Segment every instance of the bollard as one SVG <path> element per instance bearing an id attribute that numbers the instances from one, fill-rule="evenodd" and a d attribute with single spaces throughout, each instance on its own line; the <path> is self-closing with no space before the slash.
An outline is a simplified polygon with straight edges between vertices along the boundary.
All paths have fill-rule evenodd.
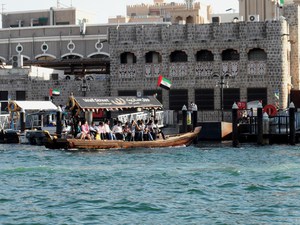
<path id="1" fill-rule="evenodd" d="M 263 145 L 263 111 L 262 104 L 260 103 L 258 103 L 257 110 L 257 144 L 259 145 Z"/>
<path id="2" fill-rule="evenodd" d="M 269 138 L 267 136 L 269 133 L 269 117 L 267 113 L 265 111 L 263 114 L 263 144 L 269 144 Z"/>
<path id="3" fill-rule="evenodd" d="M 234 103 L 232 107 L 232 145 L 233 147 L 237 147 L 239 146 L 238 135 L 238 107 L 236 103 Z"/>
<path id="4" fill-rule="evenodd" d="M 56 116 L 56 133 L 58 138 L 60 138 L 62 133 L 62 110 L 60 106 L 58 106 Z"/>
<path id="5" fill-rule="evenodd" d="M 20 112 L 20 122 L 21 132 L 23 133 L 25 131 L 26 127 L 26 123 L 25 110 L 22 108 Z"/>
<path id="6" fill-rule="evenodd" d="M 291 145 L 295 145 L 295 138 L 296 134 L 295 125 L 295 106 L 293 102 L 291 102 L 289 106 L 289 142 Z"/>
<path id="7" fill-rule="evenodd" d="M 184 105 L 182 108 L 182 124 L 183 128 L 182 132 L 185 133 L 187 132 L 187 107 Z"/>
<path id="8" fill-rule="evenodd" d="M 196 126 L 197 128 L 197 124 L 198 118 L 197 118 L 198 116 L 198 112 L 197 105 L 194 103 L 192 107 L 192 116 L 193 126 L 193 130 L 194 130 Z M 194 139 L 193 143 L 196 144 L 198 143 L 198 137 Z"/>
<path id="9" fill-rule="evenodd" d="M 235 102 L 232 107 L 232 146 L 235 147 L 239 147 L 238 132 L 238 106 Z"/>

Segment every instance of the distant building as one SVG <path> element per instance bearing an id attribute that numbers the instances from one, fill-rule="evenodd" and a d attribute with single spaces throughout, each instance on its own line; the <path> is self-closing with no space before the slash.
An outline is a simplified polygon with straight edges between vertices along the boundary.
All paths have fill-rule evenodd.
<path id="1" fill-rule="evenodd" d="M 194 0 L 185 0 L 185 3 L 174 3 L 176 2 L 167 3 L 163 0 L 154 0 L 153 4 L 141 4 L 131 5 L 127 6 L 127 16 L 118 16 L 114 18 L 109 18 L 108 23 L 128 23 L 151 22 L 170 22 L 174 24 L 184 24 L 188 23 L 197 24 L 202 24 L 210 22 L 210 15 L 212 11 L 211 6 L 203 4 L 199 2 L 194 2 Z"/>
<path id="2" fill-rule="evenodd" d="M 240 16 L 244 18 L 245 21 L 259 21 L 272 20 L 278 18 L 283 12 L 283 5 L 281 5 L 280 4 L 280 0 L 239 0 L 239 10 Z M 300 1 L 298 0 L 284 0 L 284 5 L 292 4 L 294 3 L 292 2 L 299 3 L 300 3 Z"/>
<path id="3" fill-rule="evenodd" d="M 89 14 L 82 13 L 81 11 L 77 11 L 76 8 L 71 7 L 69 8 L 56 8 L 52 7 L 48 10 L 42 10 L 26 11 L 10 12 L 6 12 L 2 13 L 2 28 L 24 27 L 43 26 L 66 25 L 72 25 L 79 24 L 83 21 L 90 22 L 91 18 Z"/>
<path id="4" fill-rule="evenodd" d="M 218 20 L 219 23 L 237 22 L 243 21 L 244 19 L 244 18 L 239 16 L 239 13 L 219 13 L 217 14 L 211 14 L 211 16 L 210 21 L 213 22 L 217 22 L 214 20 Z"/>

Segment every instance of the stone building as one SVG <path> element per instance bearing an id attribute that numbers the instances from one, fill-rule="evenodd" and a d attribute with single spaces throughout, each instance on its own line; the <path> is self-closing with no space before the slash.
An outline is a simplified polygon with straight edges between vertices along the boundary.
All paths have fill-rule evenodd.
<path id="1" fill-rule="evenodd" d="M 57 8 L 51 7 L 50 9 L 42 10 L 23 11 L 13 12 L 8 12 L 2 13 L 2 28 L 24 27 L 43 26 L 69 25 L 73 25 L 78 24 L 79 21 L 90 21 L 91 19 L 90 15 L 77 10 L 73 7 L 67 8 Z"/>
<path id="2" fill-rule="evenodd" d="M 198 110 L 202 111 L 202 120 L 217 118 L 222 103 L 226 111 L 230 110 L 234 102 L 246 102 L 254 100 L 262 100 L 263 104 L 277 104 L 281 107 L 287 107 L 288 93 L 288 87 L 291 81 L 288 68 L 289 62 L 288 51 L 289 41 L 281 36 L 288 31 L 288 25 L 285 19 L 260 22 L 216 23 L 201 25 L 175 25 L 123 26 L 110 28 L 109 37 L 111 68 L 110 78 L 112 95 L 129 95 L 138 92 L 146 95 L 157 93 L 166 108 L 173 110 L 181 110 L 182 106 L 192 101 L 198 105 Z M 159 73 L 172 81 L 172 87 L 169 91 L 158 88 L 156 83 Z M 277 99 L 274 94 L 278 92 L 281 97 Z M 221 101 L 221 91 L 223 91 L 223 101 Z M 222 83 L 226 84 L 221 88 Z"/>
<path id="3" fill-rule="evenodd" d="M 269 104 L 274 104 L 281 108 L 287 108 L 289 100 L 289 93 L 292 88 L 296 90 L 300 90 L 299 63 L 299 2 L 282 6 L 279 18 L 254 21 L 239 21 L 230 23 L 186 24 L 154 23 L 130 24 L 87 25 L 85 33 L 81 33 L 81 25 L 72 25 L 6 28 L 0 30 L 0 59 L 3 64 L 11 64 L 13 55 L 23 56 L 25 65 L 33 65 L 51 67 L 64 70 L 66 75 L 83 77 L 89 74 L 96 78 L 95 74 L 100 75 L 100 79 L 88 80 L 66 80 L 34 81 L 12 77 L 0 78 L 0 101 L 7 102 L 9 98 L 17 99 L 24 95 L 27 100 L 43 100 L 48 96 L 49 88 L 60 88 L 61 96 L 55 97 L 54 102 L 58 104 L 65 104 L 68 96 L 72 91 L 76 95 L 97 96 L 114 95 L 148 95 L 156 93 L 166 109 L 175 110 L 180 110 L 184 104 L 188 104 L 192 101 L 196 102 L 200 113 L 199 120 L 215 120 L 219 118 L 222 105 L 225 111 L 225 118 L 229 118 L 231 107 L 234 101 L 247 102 L 253 100 L 262 100 L 264 105 Z M 171 80 L 172 86 L 170 91 L 157 87 L 157 78 L 159 74 Z M 83 92 L 83 85 L 88 87 L 87 91 Z"/>
<path id="4" fill-rule="evenodd" d="M 210 15 L 212 12 L 211 6 L 203 4 L 199 2 L 194 2 L 194 0 L 185 0 L 185 3 L 174 3 L 176 2 L 167 3 L 163 0 L 154 0 L 153 4 L 141 4 L 131 5 L 127 6 L 127 16 L 118 16 L 114 18 L 109 18 L 108 23 L 123 23 L 156 22 L 170 22 L 174 24 L 178 24 L 179 23 L 183 24 L 187 23 L 200 24 L 208 23 L 210 20 Z"/>

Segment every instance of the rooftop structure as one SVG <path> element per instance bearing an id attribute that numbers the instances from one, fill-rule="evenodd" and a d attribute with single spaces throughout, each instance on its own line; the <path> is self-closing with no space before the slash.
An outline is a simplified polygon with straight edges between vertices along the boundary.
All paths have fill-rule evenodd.
<path id="1" fill-rule="evenodd" d="M 185 3 L 174 3 L 176 2 L 167 3 L 163 0 L 154 0 L 153 4 L 141 4 L 131 5 L 127 6 L 127 16 L 118 16 L 114 18 L 109 18 L 108 23 L 127 23 L 150 22 L 171 22 L 174 24 L 186 24 L 184 23 L 201 24 L 210 22 L 211 6 L 203 4 L 199 2 L 194 2 L 194 0 L 185 0 Z"/>
<path id="2" fill-rule="evenodd" d="M 82 23 L 83 21 L 88 22 L 92 19 L 89 14 L 77 10 L 73 7 L 65 8 L 57 8 L 51 7 L 50 9 L 40 10 L 25 11 L 9 12 L 2 13 L 2 28 L 19 27 L 47 26 L 62 25 L 73 25 Z"/>

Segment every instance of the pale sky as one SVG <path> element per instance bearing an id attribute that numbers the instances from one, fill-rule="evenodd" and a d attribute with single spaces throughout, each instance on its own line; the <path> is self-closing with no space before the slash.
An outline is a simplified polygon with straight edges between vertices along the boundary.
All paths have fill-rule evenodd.
<path id="1" fill-rule="evenodd" d="M 152 4 L 154 0 L 24 0 L 26 1 L 18 0 L 0 0 L 1 12 L 25 11 L 29 10 L 50 9 L 50 7 L 56 7 L 58 2 L 60 2 L 61 6 L 71 6 L 75 7 L 80 10 L 87 12 L 94 15 L 93 23 L 106 23 L 109 17 L 114 17 L 118 15 L 126 15 L 126 5 L 140 4 L 143 3 L 148 4 Z M 238 12 L 238 0 L 195 0 L 200 3 L 212 5 L 214 13 L 225 13 L 226 9 L 232 8 Z M 168 3 L 173 2 L 180 3 L 184 3 L 184 0 L 164 0 Z"/>

